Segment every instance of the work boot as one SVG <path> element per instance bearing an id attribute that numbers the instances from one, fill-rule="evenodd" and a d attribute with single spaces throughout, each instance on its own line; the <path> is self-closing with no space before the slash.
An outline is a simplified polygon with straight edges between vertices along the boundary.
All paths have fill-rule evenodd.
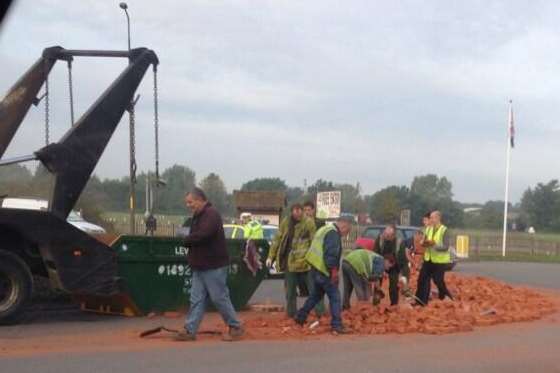
<path id="1" fill-rule="evenodd" d="M 332 328 L 331 330 L 334 335 L 340 335 L 347 334 L 351 334 L 351 331 L 345 327 L 343 325 L 342 327 Z"/>
<path id="2" fill-rule="evenodd" d="M 229 327 L 228 332 L 223 334 L 222 339 L 224 341 L 228 341 L 228 342 L 241 340 L 240 339 L 245 333 L 243 327 Z"/>
<path id="3" fill-rule="evenodd" d="M 295 316 L 294 320 L 296 324 L 302 327 L 305 325 L 306 321 L 296 317 Z"/>
<path id="4" fill-rule="evenodd" d="M 172 338 L 176 341 L 194 341 L 196 340 L 196 336 L 195 334 L 191 334 L 189 331 L 185 330 L 175 333 L 174 337 Z"/>
<path id="5" fill-rule="evenodd" d="M 411 289 L 409 288 L 405 288 L 401 289 L 401 294 L 406 297 L 409 298 L 411 298 L 413 295 L 413 293 Z"/>

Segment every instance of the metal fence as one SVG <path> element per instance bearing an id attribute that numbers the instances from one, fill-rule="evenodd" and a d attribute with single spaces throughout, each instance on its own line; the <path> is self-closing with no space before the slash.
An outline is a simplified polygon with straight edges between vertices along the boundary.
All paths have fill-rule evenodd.
<path id="1" fill-rule="evenodd" d="M 519 237 L 519 235 L 508 236 L 507 245 L 508 252 L 522 253 L 529 255 L 549 255 L 560 256 L 560 242 L 538 239 L 533 236 Z M 472 256 L 483 254 L 494 254 L 501 253 L 502 247 L 502 236 L 498 234 L 494 235 L 482 234 L 469 234 L 469 249 Z M 175 223 L 163 221 L 158 221 L 157 229 L 154 235 L 161 236 L 174 236 L 181 225 Z M 350 249 L 353 245 L 366 226 L 355 226 L 347 237 L 342 238 L 343 249 Z M 115 232 L 121 234 L 130 234 L 130 227 L 127 222 L 112 222 Z M 136 221 L 136 235 L 144 235 L 146 231 L 144 221 Z M 459 230 L 450 232 L 452 246 L 455 246 L 456 237 L 463 234 Z"/>
<path id="2" fill-rule="evenodd" d="M 531 255 L 550 256 L 560 256 L 560 242 L 539 239 L 529 236 L 527 237 L 508 237 L 506 243 L 506 251 L 512 253 L 519 253 Z M 469 250 L 472 255 L 485 254 L 494 254 L 502 252 L 502 235 L 469 235 Z M 456 242 L 457 233 L 451 234 L 452 243 Z"/>
<path id="3" fill-rule="evenodd" d="M 156 236 L 175 236 L 175 234 L 180 225 L 173 223 L 162 222 L 158 221 L 156 231 L 154 232 Z M 112 222 L 113 230 L 118 234 L 131 234 L 129 222 Z M 143 221 L 135 221 L 135 235 L 146 235 L 146 226 Z"/>
<path id="4" fill-rule="evenodd" d="M 506 244 L 507 251 L 510 253 L 518 253 L 537 256 L 560 256 L 560 241 L 538 239 L 531 235 L 527 234 L 522 237 L 518 234 L 508 236 Z M 476 257 L 481 254 L 497 254 L 502 252 L 502 235 L 498 234 L 494 235 L 490 235 L 486 233 L 476 234 L 467 234 L 469 238 L 469 250 L 472 256 Z M 353 244 L 367 226 L 356 226 L 348 236 L 343 239 L 343 248 L 346 249 L 352 248 Z M 454 248 L 458 235 L 465 235 L 458 230 L 450 232 L 450 242 Z"/>

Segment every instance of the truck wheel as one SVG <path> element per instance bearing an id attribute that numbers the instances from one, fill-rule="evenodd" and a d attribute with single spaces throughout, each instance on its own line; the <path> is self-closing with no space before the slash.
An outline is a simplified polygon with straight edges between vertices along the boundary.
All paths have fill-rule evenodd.
<path id="1" fill-rule="evenodd" d="M 24 308 L 31 297 L 32 291 L 32 277 L 29 269 L 25 262 L 15 255 L 4 250 L 0 250 L 0 325 L 15 324 L 22 315 Z"/>

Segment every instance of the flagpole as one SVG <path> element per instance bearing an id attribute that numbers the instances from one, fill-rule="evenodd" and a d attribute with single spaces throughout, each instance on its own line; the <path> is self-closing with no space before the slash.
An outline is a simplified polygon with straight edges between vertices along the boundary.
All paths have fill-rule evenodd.
<path id="1" fill-rule="evenodd" d="M 510 128 L 512 119 L 513 112 L 512 105 L 512 101 L 510 100 L 509 114 L 507 126 L 507 134 L 506 141 L 507 139 L 506 162 L 505 185 L 504 212 L 503 227 L 502 250 L 502 256 L 505 257 L 506 255 L 507 223 L 508 206 L 509 196 L 509 179 L 510 165 L 511 143 L 511 135 Z"/>

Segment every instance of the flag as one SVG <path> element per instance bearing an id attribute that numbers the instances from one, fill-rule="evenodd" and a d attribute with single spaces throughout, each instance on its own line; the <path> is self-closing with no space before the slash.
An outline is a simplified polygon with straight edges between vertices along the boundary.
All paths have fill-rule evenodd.
<path id="1" fill-rule="evenodd" d="M 514 148 L 514 138 L 515 136 L 514 119 L 512 103 L 510 100 L 510 108 L 509 113 L 508 128 L 510 144 L 511 148 Z"/>

